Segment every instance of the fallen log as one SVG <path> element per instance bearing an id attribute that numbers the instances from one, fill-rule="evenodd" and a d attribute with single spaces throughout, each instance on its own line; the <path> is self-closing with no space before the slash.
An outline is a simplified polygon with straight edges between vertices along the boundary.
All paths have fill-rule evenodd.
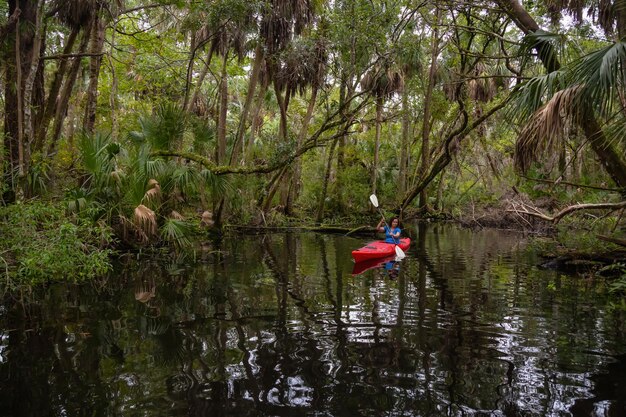
<path id="1" fill-rule="evenodd" d="M 626 239 L 620 239 L 602 235 L 597 235 L 597 238 L 601 240 L 605 241 L 621 246 L 626 247 Z"/>

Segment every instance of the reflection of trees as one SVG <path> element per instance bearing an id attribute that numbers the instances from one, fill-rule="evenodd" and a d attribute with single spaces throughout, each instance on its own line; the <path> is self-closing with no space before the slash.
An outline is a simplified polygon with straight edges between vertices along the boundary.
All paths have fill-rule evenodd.
<path id="1" fill-rule="evenodd" d="M 98 341 L 94 336 L 97 332 L 97 322 L 89 320 L 94 312 L 89 303 L 82 304 L 80 300 L 84 300 L 78 286 L 70 285 L 57 285 L 50 288 L 37 290 L 32 299 L 4 302 L 6 310 L 3 325 L 8 335 L 8 343 L 3 353 L 4 361 L 0 365 L 0 413 L 4 415 L 23 416 L 59 415 L 64 412 L 77 416 L 79 411 L 88 415 L 96 415 L 106 410 L 108 406 L 99 372 L 100 358 Z M 89 398 L 91 402 L 85 403 L 84 398 Z"/>
<path id="2" fill-rule="evenodd" d="M 609 383 L 620 380 L 620 366 L 604 368 L 611 375 L 584 380 L 584 373 L 611 359 L 602 355 L 616 332 L 597 303 L 572 278 L 540 273 L 520 262 L 499 264 L 493 238 L 420 225 L 414 245 L 395 282 L 376 276 L 376 271 L 348 279 L 345 257 L 350 255 L 340 238 L 316 235 L 277 235 L 233 241 L 218 247 L 219 251 L 190 268 L 148 262 L 122 274 L 104 290 L 72 286 L 47 290 L 45 303 L 13 304 L 3 317 L 9 330 L 0 366 L 0 411 L 16 409 L 15 415 L 51 415 L 62 407 L 75 415 L 81 409 L 116 414 L 131 407 L 147 411 L 157 407 L 178 415 L 290 415 L 317 412 L 330 415 L 380 415 L 390 411 L 415 415 L 461 415 L 472 410 L 497 408 L 508 416 L 556 414 L 559 407 L 589 410 L 596 402 L 617 397 Z M 606 413 L 615 412 L 620 403 L 605 406 Z M 545 291 L 547 278 L 558 290 Z M 23 397 L 40 407 L 24 405 Z M 573 401 L 589 394 L 594 399 Z"/>

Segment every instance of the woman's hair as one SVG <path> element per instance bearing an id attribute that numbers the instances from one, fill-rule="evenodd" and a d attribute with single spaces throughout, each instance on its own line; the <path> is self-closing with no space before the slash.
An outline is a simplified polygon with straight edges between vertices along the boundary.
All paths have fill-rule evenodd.
<path id="1" fill-rule="evenodd" d="M 390 228 L 392 224 L 394 219 L 397 219 L 398 221 L 398 225 L 400 224 L 399 221 L 399 220 L 398 216 L 392 216 L 391 218 L 390 216 L 388 223 L 388 224 Z"/>

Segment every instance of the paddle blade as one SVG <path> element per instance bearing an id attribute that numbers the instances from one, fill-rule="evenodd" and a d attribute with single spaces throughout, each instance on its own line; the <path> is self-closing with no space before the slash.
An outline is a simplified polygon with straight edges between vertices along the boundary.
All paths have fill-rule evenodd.
<path id="1" fill-rule="evenodd" d="M 406 255 L 402 249 L 397 245 L 395 245 L 395 252 L 397 257 L 401 259 L 405 257 L 406 257 Z"/>
<path id="2" fill-rule="evenodd" d="M 373 206 L 377 208 L 379 207 L 378 200 L 375 194 L 371 194 L 369 198 Z"/>

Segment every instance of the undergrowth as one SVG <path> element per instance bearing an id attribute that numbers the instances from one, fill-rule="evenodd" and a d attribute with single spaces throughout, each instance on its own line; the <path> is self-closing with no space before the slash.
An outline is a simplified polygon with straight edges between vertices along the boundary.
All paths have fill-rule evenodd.
<path id="1" fill-rule="evenodd" d="M 0 285 L 5 289 L 13 289 L 23 285 L 35 285 L 47 282 L 58 281 L 80 282 L 105 274 L 111 269 L 110 259 L 111 253 L 112 234 L 109 227 L 101 223 L 94 224 L 91 220 L 75 215 L 69 215 L 60 203 L 32 202 L 20 203 L 0 208 L 0 259 L 1 273 L 4 279 L 0 280 Z"/>

